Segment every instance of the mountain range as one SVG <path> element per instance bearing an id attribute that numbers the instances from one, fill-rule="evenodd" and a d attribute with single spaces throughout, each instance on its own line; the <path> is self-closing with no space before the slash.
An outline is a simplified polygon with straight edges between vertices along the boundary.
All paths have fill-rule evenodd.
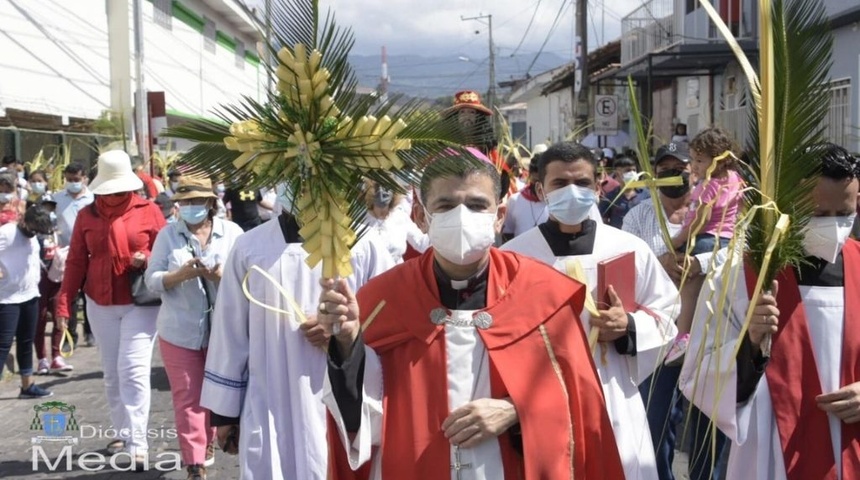
<path id="1" fill-rule="evenodd" d="M 400 93 L 413 97 L 432 99 L 443 97 L 452 97 L 459 90 L 474 90 L 482 93 L 488 91 L 489 79 L 488 58 L 471 58 L 453 53 L 452 56 L 388 55 L 389 93 Z M 379 85 L 381 74 L 381 56 L 351 55 L 350 61 L 357 75 L 361 86 L 374 88 Z M 533 55 L 512 57 L 508 55 L 496 55 L 496 82 L 500 82 L 524 77 L 533 59 Z M 538 57 L 528 73 L 533 76 L 570 61 L 554 53 L 544 53 Z"/>

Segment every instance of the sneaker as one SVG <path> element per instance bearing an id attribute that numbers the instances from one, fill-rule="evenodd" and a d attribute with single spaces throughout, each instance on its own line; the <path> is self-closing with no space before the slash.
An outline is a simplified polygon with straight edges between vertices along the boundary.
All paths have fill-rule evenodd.
<path id="1" fill-rule="evenodd" d="M 187 468 L 188 475 L 186 480 L 207 480 L 206 467 L 201 465 L 189 465 Z"/>
<path id="2" fill-rule="evenodd" d="M 53 361 L 50 366 L 50 370 L 53 374 L 53 372 L 66 372 L 71 371 L 75 368 L 73 366 L 66 363 L 62 356 L 58 356 L 53 359 Z"/>
<path id="3" fill-rule="evenodd" d="M 49 397 L 53 395 L 53 393 L 38 386 L 33 382 L 27 389 L 21 388 L 20 393 L 18 397 L 20 399 L 33 399 Z"/>
<path id="4" fill-rule="evenodd" d="M 111 455 L 119 453 L 124 451 L 126 445 L 125 441 L 117 439 L 111 442 L 107 445 L 106 450 Z"/>
<path id="5" fill-rule="evenodd" d="M 91 333 L 87 333 L 89 334 L 85 334 L 85 343 L 87 347 L 92 347 L 96 346 L 96 340 L 93 334 Z"/>
<path id="6" fill-rule="evenodd" d="M 205 467 L 209 467 L 215 464 L 215 447 L 214 442 L 207 445 L 205 461 L 203 465 Z"/>
<path id="7" fill-rule="evenodd" d="M 39 359 L 37 369 L 35 373 L 37 375 L 47 375 L 51 367 L 51 364 L 46 357 L 41 359 Z"/>
<path id="8" fill-rule="evenodd" d="M 668 366 L 677 366 L 682 363 L 688 346 L 690 336 L 687 332 L 676 337 L 665 358 L 664 364 Z"/>

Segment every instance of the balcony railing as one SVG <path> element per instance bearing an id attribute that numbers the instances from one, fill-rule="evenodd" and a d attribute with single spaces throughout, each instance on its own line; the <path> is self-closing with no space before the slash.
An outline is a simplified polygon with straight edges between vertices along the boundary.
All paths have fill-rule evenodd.
<path id="1" fill-rule="evenodd" d="M 698 0 L 648 0 L 641 6 L 622 19 L 621 62 L 625 64 L 641 58 L 648 54 L 661 51 L 678 44 L 717 43 L 724 41 L 711 22 L 706 12 L 699 5 Z M 757 12 L 755 0 L 713 0 L 714 5 L 737 39 L 757 39 Z"/>

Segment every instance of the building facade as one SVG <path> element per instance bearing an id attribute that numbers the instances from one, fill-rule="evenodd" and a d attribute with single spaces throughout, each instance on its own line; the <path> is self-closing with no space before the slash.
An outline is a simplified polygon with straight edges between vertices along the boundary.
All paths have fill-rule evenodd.
<path id="1" fill-rule="evenodd" d="M 0 49 L 4 58 L 0 65 L 0 147 L 4 155 L 14 155 L 24 160 L 32 158 L 35 148 L 46 140 L 28 141 L 28 130 L 62 131 L 69 135 L 82 132 L 97 119 L 110 115 L 128 134 L 134 124 L 136 84 L 134 26 L 134 0 L 9 0 L 0 3 Z M 168 123 L 191 117 L 212 117 L 213 111 L 219 104 L 239 101 L 243 94 L 258 99 L 266 92 L 266 74 L 258 55 L 256 26 L 249 12 L 234 0 L 140 0 L 143 16 L 143 60 L 144 90 L 163 93 Z"/>

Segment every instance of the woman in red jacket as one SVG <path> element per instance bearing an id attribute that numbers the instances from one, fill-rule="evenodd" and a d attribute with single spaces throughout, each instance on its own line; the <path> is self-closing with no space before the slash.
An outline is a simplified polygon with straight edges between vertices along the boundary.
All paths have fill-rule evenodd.
<path id="1" fill-rule="evenodd" d="M 111 453 L 126 451 L 132 455 L 138 468 L 147 461 L 147 424 L 150 406 L 150 370 L 158 307 L 135 305 L 132 295 L 130 275 L 144 272 L 158 231 L 165 225 L 164 217 L 156 205 L 133 193 L 143 187 L 142 183 L 132 170 L 129 156 L 123 151 L 111 151 L 101 155 L 98 160 L 98 174 L 89 186 L 96 198 L 94 203 L 79 212 L 72 235 L 63 282 L 56 304 L 56 318 L 63 329 L 67 323 L 69 301 L 82 289 L 87 298 L 87 311 L 100 352 L 107 398 L 116 439 L 107 446 Z"/>

